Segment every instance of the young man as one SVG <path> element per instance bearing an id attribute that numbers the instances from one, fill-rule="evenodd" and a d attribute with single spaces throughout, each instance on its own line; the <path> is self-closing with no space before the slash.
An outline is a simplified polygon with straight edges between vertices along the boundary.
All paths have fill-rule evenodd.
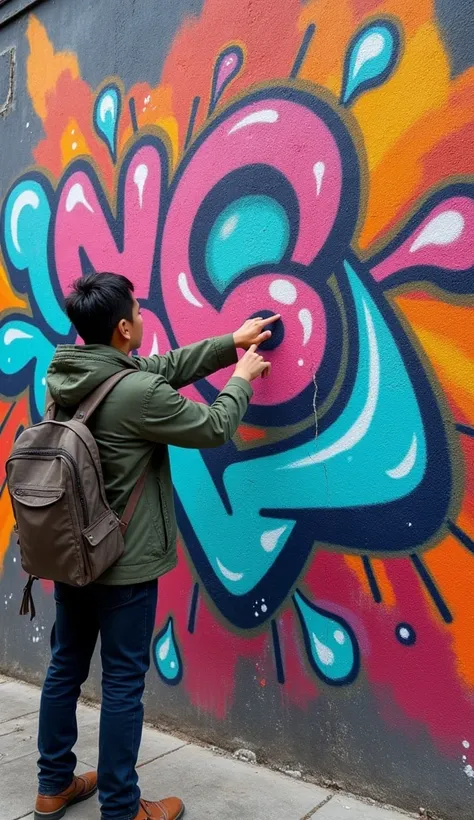
<path id="1" fill-rule="evenodd" d="M 131 282 L 119 275 L 98 272 L 78 280 L 66 301 L 67 314 L 86 346 L 59 346 L 48 371 L 47 386 L 58 408 L 57 419 L 68 419 L 82 400 L 110 376 L 128 367 L 134 373 L 118 383 L 95 413 L 89 425 L 99 447 L 108 501 L 113 509 L 120 515 L 147 462 L 151 459 L 144 491 L 127 531 L 124 556 L 94 584 L 82 589 L 55 584 L 56 621 L 52 634 L 52 658 L 42 693 L 39 732 L 39 791 L 34 818 L 58 820 L 72 804 L 89 798 L 98 790 L 103 820 L 176 820 L 184 814 L 184 805 L 179 798 L 167 798 L 156 804 L 141 800 L 136 765 L 143 724 L 142 694 L 149 663 L 157 597 L 157 578 L 176 566 L 176 523 L 167 445 L 195 448 L 217 447 L 233 437 L 252 397 L 251 380 L 269 373 L 271 367 L 256 351 L 256 346 L 272 335 L 266 327 L 280 317 L 249 319 L 237 332 L 147 359 L 130 356 L 142 343 L 142 320 Z M 98 772 L 74 777 L 76 758 L 72 751 L 77 739 L 76 706 L 82 685 L 88 677 L 91 659 L 99 634 L 103 669 Z M 234 375 L 211 406 L 190 401 L 176 392 L 181 388 L 235 363 Z M 236 348 L 248 350 L 238 363 Z"/>

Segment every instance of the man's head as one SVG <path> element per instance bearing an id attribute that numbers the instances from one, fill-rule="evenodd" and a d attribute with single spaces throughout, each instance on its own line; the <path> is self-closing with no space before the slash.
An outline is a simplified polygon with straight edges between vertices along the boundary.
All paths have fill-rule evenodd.
<path id="1" fill-rule="evenodd" d="M 78 334 L 86 344 L 95 344 L 110 345 L 126 353 L 139 348 L 142 342 L 143 328 L 139 305 L 133 294 L 134 286 L 126 277 L 111 273 L 94 273 L 76 280 L 70 293 L 64 302 L 67 314 Z"/>

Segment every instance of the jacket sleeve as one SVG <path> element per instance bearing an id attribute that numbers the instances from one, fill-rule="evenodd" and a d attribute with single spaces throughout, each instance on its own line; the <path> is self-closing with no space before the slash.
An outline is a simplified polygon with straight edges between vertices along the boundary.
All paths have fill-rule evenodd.
<path id="1" fill-rule="evenodd" d="M 173 388 L 179 389 L 195 382 L 221 369 L 236 363 L 238 358 L 232 333 L 173 350 L 162 356 L 157 355 L 146 358 L 134 357 L 134 361 L 138 365 L 139 369 L 163 376 Z"/>
<path id="2" fill-rule="evenodd" d="M 174 389 L 164 377 L 158 377 L 147 391 L 141 413 L 141 434 L 145 440 L 187 448 L 211 448 L 220 446 L 233 437 L 246 411 L 253 392 L 249 383 L 239 377 L 232 377 L 211 406 L 192 401 L 184 397 Z"/>

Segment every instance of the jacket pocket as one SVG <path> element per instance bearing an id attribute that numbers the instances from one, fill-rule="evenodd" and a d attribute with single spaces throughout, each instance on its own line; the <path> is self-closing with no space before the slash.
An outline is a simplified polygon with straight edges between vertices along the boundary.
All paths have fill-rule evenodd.
<path id="1" fill-rule="evenodd" d="M 150 549 L 151 555 L 161 557 L 167 554 L 170 544 L 170 521 L 168 508 L 163 487 L 158 477 L 154 477 L 153 491 L 149 485 L 145 490 L 145 494 L 153 526 L 153 530 L 150 542 Z"/>

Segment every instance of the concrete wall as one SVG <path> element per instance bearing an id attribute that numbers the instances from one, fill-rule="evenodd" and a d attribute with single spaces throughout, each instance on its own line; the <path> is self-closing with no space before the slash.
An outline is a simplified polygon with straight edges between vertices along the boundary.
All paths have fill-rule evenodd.
<path id="1" fill-rule="evenodd" d="M 72 337 L 59 307 L 62 291 L 80 270 L 108 268 L 132 276 L 145 309 L 144 355 L 231 329 L 250 314 L 279 310 L 284 318 L 272 344 L 273 378 L 257 386 L 255 400 L 234 442 L 218 452 L 172 452 L 182 536 L 178 569 L 161 583 L 152 666 L 146 698 L 148 718 L 231 748 L 249 746 L 264 760 L 291 766 L 413 810 L 422 805 L 451 820 L 472 817 L 474 750 L 474 607 L 474 320 L 474 0 L 313 0 L 178 0 L 59 0 L 37 4 L 16 0 L 0 8 L 0 161 L 2 266 L 0 270 L 0 447 L 2 466 L 19 428 L 39 418 L 44 402 L 44 376 L 55 345 Z M 0 499 L 0 665 L 8 671 L 40 681 L 47 661 L 53 609 L 50 585 L 37 592 L 39 615 L 33 624 L 17 615 L 24 577 L 10 537 L 13 523 L 4 484 Z M 191 397 L 211 401 L 227 376 L 221 374 L 187 391 Z M 97 667 L 88 692 L 99 693 Z"/>

